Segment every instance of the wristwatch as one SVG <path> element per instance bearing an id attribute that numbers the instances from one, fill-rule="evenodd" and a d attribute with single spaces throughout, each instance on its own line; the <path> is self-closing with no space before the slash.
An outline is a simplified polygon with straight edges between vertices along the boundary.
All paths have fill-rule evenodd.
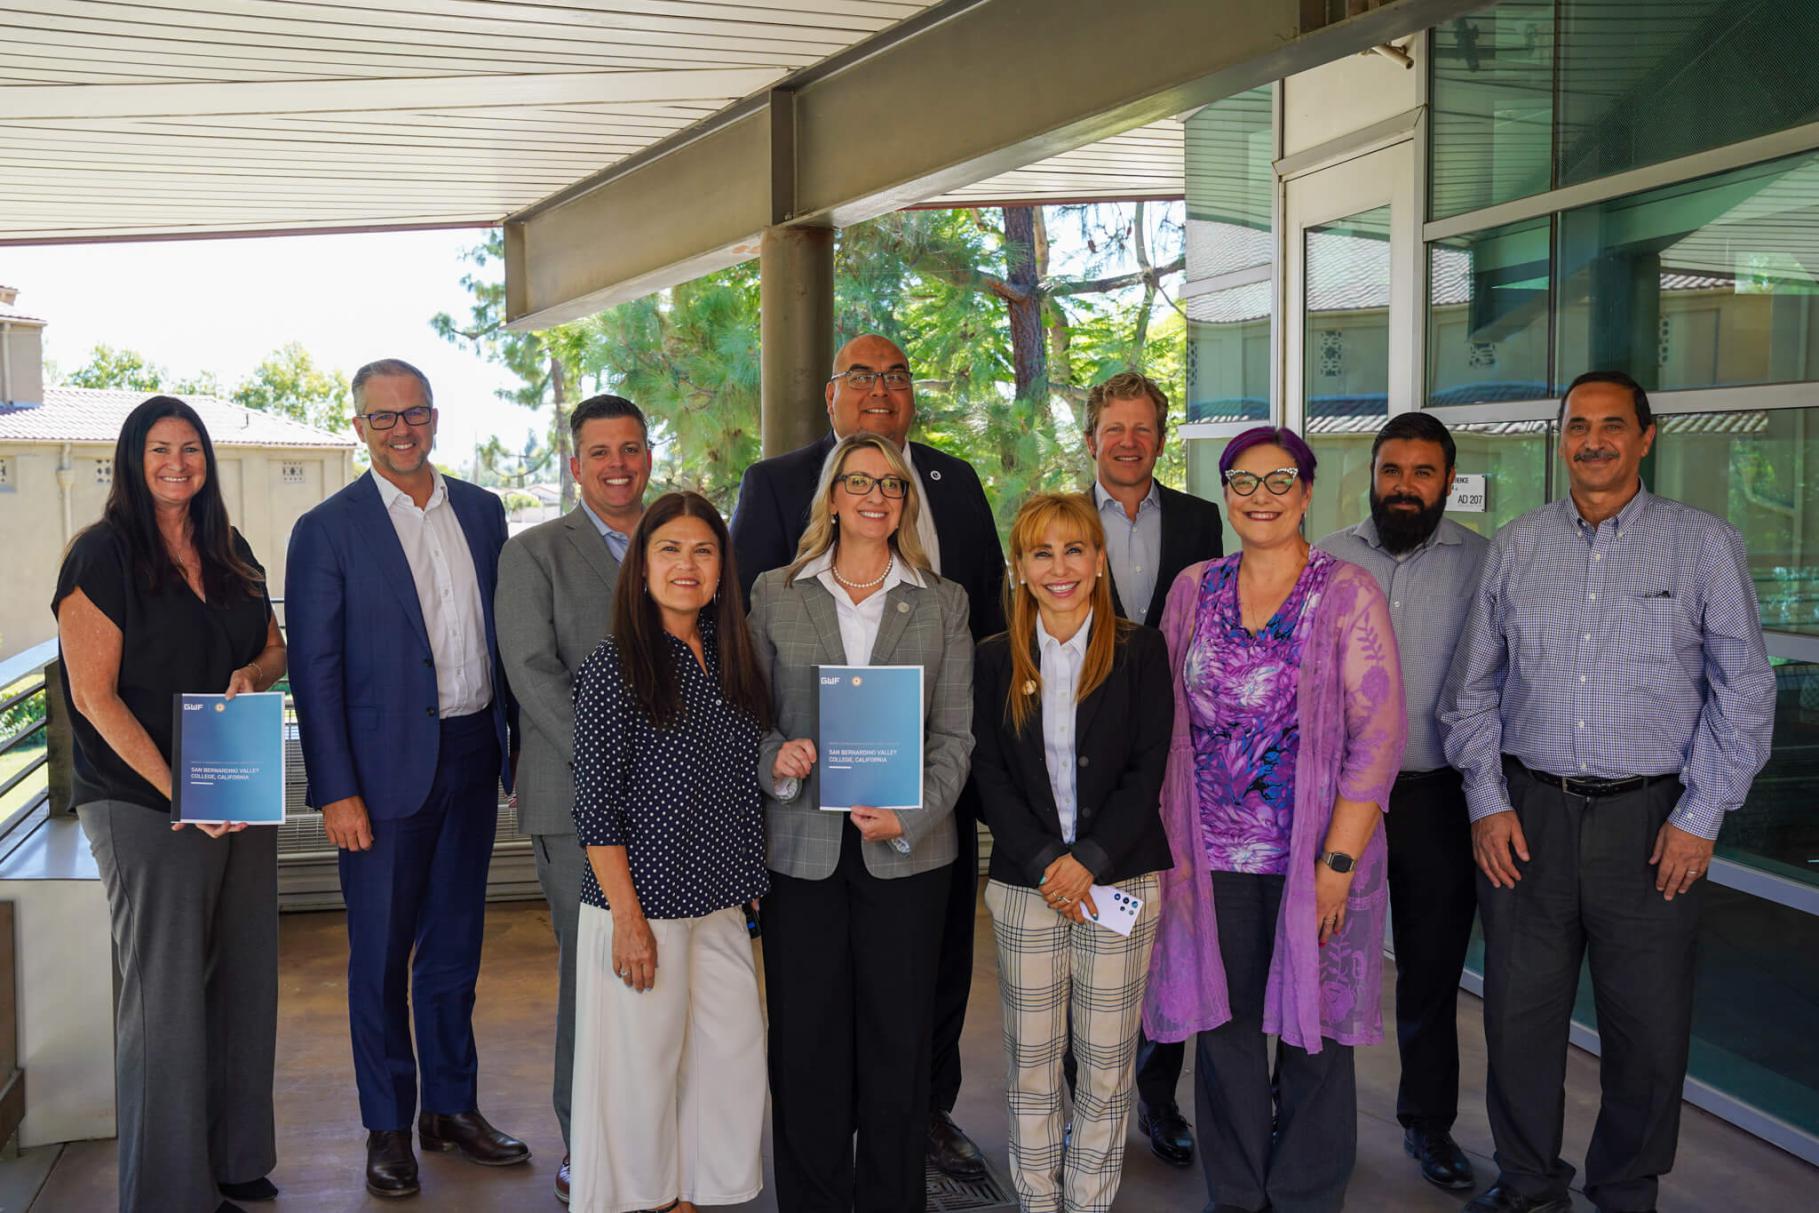
<path id="1" fill-rule="evenodd" d="M 1338 851 L 1328 851 L 1320 853 L 1317 861 L 1324 864 L 1336 873 L 1344 874 L 1349 873 L 1354 869 L 1356 861 L 1354 857 L 1346 853 Z"/>

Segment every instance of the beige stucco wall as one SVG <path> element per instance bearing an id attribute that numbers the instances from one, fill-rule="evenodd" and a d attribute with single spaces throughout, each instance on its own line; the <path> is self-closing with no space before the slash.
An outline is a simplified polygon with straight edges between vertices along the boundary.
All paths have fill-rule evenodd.
<path id="1" fill-rule="evenodd" d="M 0 492 L 0 659 L 54 636 L 54 621 L 48 609 L 64 549 L 74 532 L 99 518 L 109 485 L 98 473 L 100 461 L 112 459 L 112 445 L 0 442 L 0 460 L 9 462 L 7 483 Z M 283 565 L 292 527 L 301 514 L 355 478 L 352 450 L 218 446 L 219 476 L 231 521 L 244 535 L 268 573 L 274 598 L 283 595 Z M 58 475 L 68 458 L 69 505 L 66 513 Z M 301 467 L 301 482 L 286 483 L 281 471 L 287 463 Z"/>

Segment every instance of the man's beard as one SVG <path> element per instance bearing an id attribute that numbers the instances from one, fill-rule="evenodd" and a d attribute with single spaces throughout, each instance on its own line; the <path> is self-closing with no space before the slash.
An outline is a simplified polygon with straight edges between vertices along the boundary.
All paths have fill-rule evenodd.
<path id="1" fill-rule="evenodd" d="M 1393 555 L 1400 555 L 1418 547 L 1427 541 L 1436 530 L 1444 513 L 1446 502 L 1444 496 L 1429 507 L 1412 495 L 1400 494 L 1387 499 L 1380 498 L 1373 486 L 1369 494 L 1371 516 L 1381 545 Z M 1406 502 L 1418 506 L 1416 510 L 1391 509 L 1391 503 Z"/>

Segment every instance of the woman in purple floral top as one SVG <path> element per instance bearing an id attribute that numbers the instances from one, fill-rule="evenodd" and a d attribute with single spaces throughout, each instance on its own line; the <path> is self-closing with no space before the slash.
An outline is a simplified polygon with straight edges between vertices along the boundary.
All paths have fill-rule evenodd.
<path id="1" fill-rule="evenodd" d="M 1380 816 L 1400 763 L 1406 733 L 1402 681 L 1387 604 L 1370 573 L 1310 547 L 1300 533 L 1316 470 L 1314 455 L 1293 431 L 1261 426 L 1235 437 L 1221 457 L 1228 519 L 1242 542 L 1240 554 L 1185 569 L 1170 591 L 1162 626 L 1176 675 L 1176 721 L 1163 793 L 1163 816 L 1177 865 L 1162 876 L 1162 911 L 1143 1016 L 1151 1040 L 1197 1039 L 1197 1133 L 1213 1207 L 1220 1212 L 1327 1213 L 1341 1209 L 1355 1154 L 1356 1110 L 1352 1046 L 1381 1040 L 1379 994 L 1386 887 Z M 1281 1037 L 1273 1076 L 1268 1037 Z"/>

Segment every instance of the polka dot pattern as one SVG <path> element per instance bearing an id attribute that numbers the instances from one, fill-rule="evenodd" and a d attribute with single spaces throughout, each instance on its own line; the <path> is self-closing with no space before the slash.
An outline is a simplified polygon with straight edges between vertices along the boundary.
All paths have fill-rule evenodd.
<path id="1" fill-rule="evenodd" d="M 762 805 L 757 773 L 760 732 L 755 723 L 721 697 L 717 646 L 709 618 L 703 617 L 702 642 L 708 669 L 704 672 L 685 643 L 667 636 L 682 694 L 683 712 L 673 728 L 655 728 L 634 695 L 613 636 L 606 637 L 582 666 L 575 681 L 575 820 L 579 845 L 625 845 L 634 886 L 647 919 L 671 919 L 701 917 L 769 892 L 764 857 Z M 608 909 L 591 865 L 584 865 L 582 903 Z"/>

